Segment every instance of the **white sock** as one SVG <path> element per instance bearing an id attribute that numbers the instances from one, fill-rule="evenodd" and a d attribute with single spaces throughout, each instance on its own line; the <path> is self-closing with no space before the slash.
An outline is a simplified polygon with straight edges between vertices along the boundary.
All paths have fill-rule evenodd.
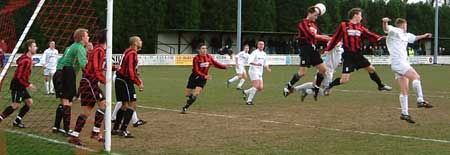
<path id="1" fill-rule="evenodd" d="M 408 96 L 406 95 L 402 95 L 402 93 L 399 97 L 400 102 L 402 111 L 402 114 L 406 115 L 410 115 L 408 113 Z"/>
<path id="2" fill-rule="evenodd" d="M 295 87 L 294 89 L 297 91 L 305 90 L 311 88 L 315 87 L 314 86 L 313 82 L 306 82 L 308 83 L 304 83 Z"/>
<path id="3" fill-rule="evenodd" d="M 133 124 L 134 124 L 140 120 L 138 119 L 136 110 L 135 110 L 132 116 L 132 120 L 131 120 Z"/>
<path id="4" fill-rule="evenodd" d="M 234 77 L 228 80 L 228 82 L 232 83 L 233 82 L 239 79 L 239 77 L 238 76 L 234 76 Z"/>
<path id="5" fill-rule="evenodd" d="M 422 102 L 424 101 L 423 96 L 421 82 L 420 80 L 413 80 L 412 85 L 415 91 L 417 96 L 417 100 L 418 102 Z"/>
<path id="6" fill-rule="evenodd" d="M 54 89 L 53 80 L 51 80 L 53 79 L 49 80 L 50 85 L 49 83 L 50 89 L 50 93 L 54 93 Z"/>
<path id="7" fill-rule="evenodd" d="M 241 79 L 237 86 L 237 88 L 242 88 L 243 85 L 245 81 L 245 79 Z"/>
<path id="8" fill-rule="evenodd" d="M 247 90 L 248 91 L 247 95 L 248 94 L 247 102 L 252 102 L 255 95 L 257 91 L 257 89 L 253 87 Z"/>
<path id="9" fill-rule="evenodd" d="M 46 93 L 49 94 L 49 82 L 47 81 L 45 81 L 45 85 Z"/>
<path id="10" fill-rule="evenodd" d="M 111 120 L 115 120 L 116 118 L 117 113 L 120 109 L 122 105 L 122 102 L 117 102 L 115 106 L 114 110 L 112 114 Z"/>

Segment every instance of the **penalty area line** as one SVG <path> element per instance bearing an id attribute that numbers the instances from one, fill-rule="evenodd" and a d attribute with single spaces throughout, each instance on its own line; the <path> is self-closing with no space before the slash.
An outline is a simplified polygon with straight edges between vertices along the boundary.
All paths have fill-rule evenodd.
<path id="1" fill-rule="evenodd" d="M 299 126 L 303 127 L 320 129 L 330 131 L 349 133 L 378 136 L 396 138 L 405 139 L 409 139 L 421 141 L 426 141 L 440 143 L 450 144 L 450 141 L 446 140 L 427 138 L 418 137 L 412 136 L 399 135 L 383 133 L 365 131 L 351 130 L 334 128 L 317 126 L 309 125 L 294 123 L 295 124 L 283 122 L 270 120 L 260 120 L 248 118 L 245 118 L 245 120 L 252 121 L 258 121 L 263 123 L 278 124 L 282 124 Z M 234 119 L 235 118 L 241 118 L 238 116 L 234 116 L 218 114 L 207 113 L 193 112 L 189 112 L 189 114 L 193 114 L 207 116 L 218 117 Z M 154 107 L 144 106 L 138 105 L 139 108 L 158 110 L 163 111 L 180 112 L 180 110 L 170 109 L 166 108 Z"/>

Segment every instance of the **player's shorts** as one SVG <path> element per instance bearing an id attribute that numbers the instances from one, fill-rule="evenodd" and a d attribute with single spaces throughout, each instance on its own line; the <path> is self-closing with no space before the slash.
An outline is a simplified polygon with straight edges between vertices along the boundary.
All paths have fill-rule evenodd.
<path id="1" fill-rule="evenodd" d="M 392 62 L 391 64 L 391 68 L 394 72 L 395 74 L 395 78 L 397 79 L 406 74 L 408 70 L 410 70 L 412 68 L 410 64 L 408 62 L 404 61 L 405 62 Z"/>
<path id="2" fill-rule="evenodd" d="M 51 69 L 45 68 L 44 71 L 43 75 L 46 76 L 54 75 L 56 71 L 56 69 Z"/>
<path id="3" fill-rule="evenodd" d="M 356 52 L 345 52 L 342 54 L 343 62 L 343 69 L 342 73 L 350 73 L 354 71 L 355 69 L 357 70 L 361 68 L 365 68 L 371 65 L 369 61 L 362 55 L 362 52 L 358 51 Z"/>
<path id="4" fill-rule="evenodd" d="M 303 67 L 309 67 L 318 65 L 322 63 L 323 63 L 323 61 L 320 55 L 319 51 L 318 51 L 311 45 L 305 44 L 299 46 L 300 52 L 299 57 L 300 55 L 300 66 Z"/>
<path id="5" fill-rule="evenodd" d="M 65 66 L 64 67 L 62 71 L 62 91 L 61 98 L 70 100 L 68 101 L 71 102 L 76 95 L 77 90 L 76 87 L 76 76 L 73 67 Z"/>
<path id="6" fill-rule="evenodd" d="M 94 81 L 92 81 L 86 78 L 82 78 L 80 82 L 79 90 L 81 101 L 81 106 L 85 106 L 94 107 L 97 101 L 98 102 L 99 102 L 105 99 L 104 96 L 104 95 L 98 84 L 98 82 Z"/>
<path id="7" fill-rule="evenodd" d="M 244 65 L 239 65 L 238 67 L 237 65 L 235 69 L 237 74 L 241 74 L 246 73 L 246 71 Z"/>
<path id="8" fill-rule="evenodd" d="M 63 85 L 62 84 L 62 70 L 60 69 L 61 70 L 57 70 L 53 76 L 53 79 L 52 79 L 55 91 L 55 94 L 56 98 L 60 98 L 62 94 Z"/>
<path id="9" fill-rule="evenodd" d="M 135 90 L 133 81 L 131 79 L 123 77 L 123 76 L 118 73 L 117 73 L 115 82 L 115 86 L 116 100 L 124 102 L 135 101 L 137 100 L 137 96 Z"/>
<path id="10" fill-rule="evenodd" d="M 261 73 L 249 72 L 249 76 L 251 81 L 258 80 L 262 80 L 262 74 Z"/>
<path id="11" fill-rule="evenodd" d="M 23 90 L 11 90 L 11 98 L 13 103 L 20 103 L 27 99 L 31 98 L 31 97 L 27 90 L 25 89 L 21 89 Z"/>
<path id="12" fill-rule="evenodd" d="M 192 74 L 189 76 L 188 82 L 186 88 L 191 89 L 196 89 L 194 88 L 199 87 L 204 88 L 204 87 L 206 84 L 207 80 L 204 78 L 194 73 L 190 73 Z"/>

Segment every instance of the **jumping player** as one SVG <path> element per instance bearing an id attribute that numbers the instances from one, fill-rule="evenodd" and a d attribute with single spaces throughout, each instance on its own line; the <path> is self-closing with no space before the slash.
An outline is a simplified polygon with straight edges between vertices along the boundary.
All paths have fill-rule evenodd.
<path id="1" fill-rule="evenodd" d="M 318 71 L 316 75 L 315 85 L 314 89 L 315 93 L 314 98 L 317 99 L 317 95 L 319 90 L 319 87 L 323 80 L 326 69 L 322 59 L 318 50 L 317 44 L 319 41 L 324 42 L 328 42 L 331 38 L 326 35 L 321 35 L 315 22 L 320 14 L 322 14 L 319 9 L 314 6 L 308 8 L 306 16 L 298 25 L 298 33 L 297 38 L 299 42 L 298 48 L 300 51 L 300 66 L 298 72 L 294 74 L 290 81 L 286 85 L 286 86 L 283 90 L 283 94 L 286 98 L 293 90 L 293 87 L 296 82 L 300 80 L 300 78 L 304 76 L 307 72 L 307 68 L 314 66 Z"/>
<path id="2" fill-rule="evenodd" d="M 408 96 L 409 82 L 411 79 L 413 88 L 416 93 L 417 97 L 417 107 L 431 108 L 433 107 L 428 101 L 424 100 L 420 78 L 420 76 L 412 66 L 409 63 L 406 49 L 408 44 L 420 39 L 433 37 L 431 33 L 426 33 L 422 35 L 416 36 L 413 34 L 407 32 L 407 21 L 401 18 L 397 18 L 395 22 L 396 27 L 387 24 L 391 20 L 386 17 L 382 19 L 383 23 L 383 27 L 384 31 L 388 34 L 386 42 L 387 47 L 390 54 L 391 67 L 399 84 L 400 88 L 400 95 L 399 97 L 401 108 L 402 109 L 400 119 L 406 121 L 410 123 L 416 123 L 412 119 L 408 112 Z"/>
<path id="3" fill-rule="evenodd" d="M 335 47 L 338 43 L 342 41 L 344 51 L 342 55 L 343 59 L 343 66 L 342 77 L 336 78 L 324 91 L 325 95 L 329 94 L 330 89 L 335 86 L 343 84 L 349 82 L 350 75 L 355 69 L 359 69 L 364 68 L 369 73 L 370 77 L 378 86 L 378 90 L 383 91 L 389 91 L 393 88 L 382 83 L 382 82 L 375 70 L 375 69 L 366 58 L 362 55 L 362 38 L 368 38 L 368 41 L 374 43 L 380 41 L 382 37 L 370 31 L 365 27 L 361 24 L 362 16 L 362 9 L 358 8 L 352 8 L 348 13 L 349 21 L 344 21 L 340 23 L 325 51 L 329 51 Z"/>

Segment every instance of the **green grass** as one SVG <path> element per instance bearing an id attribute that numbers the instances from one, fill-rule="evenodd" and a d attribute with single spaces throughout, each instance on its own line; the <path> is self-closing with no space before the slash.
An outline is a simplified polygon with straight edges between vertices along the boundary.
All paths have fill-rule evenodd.
<path id="1" fill-rule="evenodd" d="M 113 151 L 122 154 L 193 154 L 299 154 L 450 154 L 450 143 L 428 141 L 423 139 L 450 140 L 450 107 L 449 72 L 450 66 L 414 65 L 421 76 L 425 97 L 436 106 L 432 109 L 415 109 L 415 95 L 411 89 L 409 98 L 410 112 L 417 124 L 409 124 L 399 119 L 400 113 L 398 97 L 399 89 L 389 66 L 376 66 L 377 71 L 384 83 L 394 87 L 393 92 L 378 92 L 374 83 L 365 71 L 357 71 L 351 75 L 350 83 L 335 88 L 332 95 L 327 97 L 320 96 L 316 103 L 309 95 L 304 102 L 300 102 L 300 94 L 296 93 L 284 99 L 281 92 L 283 86 L 297 70 L 297 66 L 273 66 L 273 71 L 264 73 L 264 90 L 256 95 L 253 106 L 247 106 L 241 97 L 241 93 L 233 88 L 225 88 L 225 81 L 233 76 L 234 69 L 227 70 L 211 69 L 210 73 L 214 78 L 207 83 L 203 92 L 195 103 L 189 110 L 189 114 L 183 115 L 178 112 L 185 102 L 184 91 L 192 67 L 139 67 L 145 86 L 144 91 L 138 93 L 138 115 L 149 123 L 138 128 L 130 127 L 129 130 L 137 137 L 133 139 L 125 139 L 113 136 Z M 34 93 L 35 107 L 25 119 L 43 120 L 41 124 L 29 124 L 37 128 L 25 131 L 64 141 L 64 137 L 51 134 L 48 130 L 52 123 L 54 110 L 57 100 Z M 89 140 L 88 135 L 92 123 L 87 123 L 82 138 L 90 148 L 101 150 L 101 144 Z M 313 80 L 314 69 L 310 69 L 307 75 L 296 84 Z M 74 105 L 73 119 L 78 116 L 79 103 Z M 8 143 L 8 148 L 22 146 L 20 142 Z M 67 150 L 63 153 L 69 153 L 75 148 L 64 146 L 62 150 Z M 32 145 L 37 151 L 45 146 Z M 1 124 L 0 128 L 10 128 L 9 122 L 8 125 Z M 399 136 L 408 136 L 422 139 L 413 139 Z M 33 80 L 42 81 L 42 78 L 34 77 Z M 244 87 L 251 87 L 248 80 Z M 39 76 L 40 72 L 33 71 L 33 74 Z M 335 76 L 341 75 L 339 69 Z M 39 143 L 46 146 L 46 141 Z M 9 133 L 5 133 L 6 137 L 10 137 Z M 48 147 L 49 151 L 53 151 L 52 147 Z M 5 98 L 9 98 L 5 92 Z"/>

